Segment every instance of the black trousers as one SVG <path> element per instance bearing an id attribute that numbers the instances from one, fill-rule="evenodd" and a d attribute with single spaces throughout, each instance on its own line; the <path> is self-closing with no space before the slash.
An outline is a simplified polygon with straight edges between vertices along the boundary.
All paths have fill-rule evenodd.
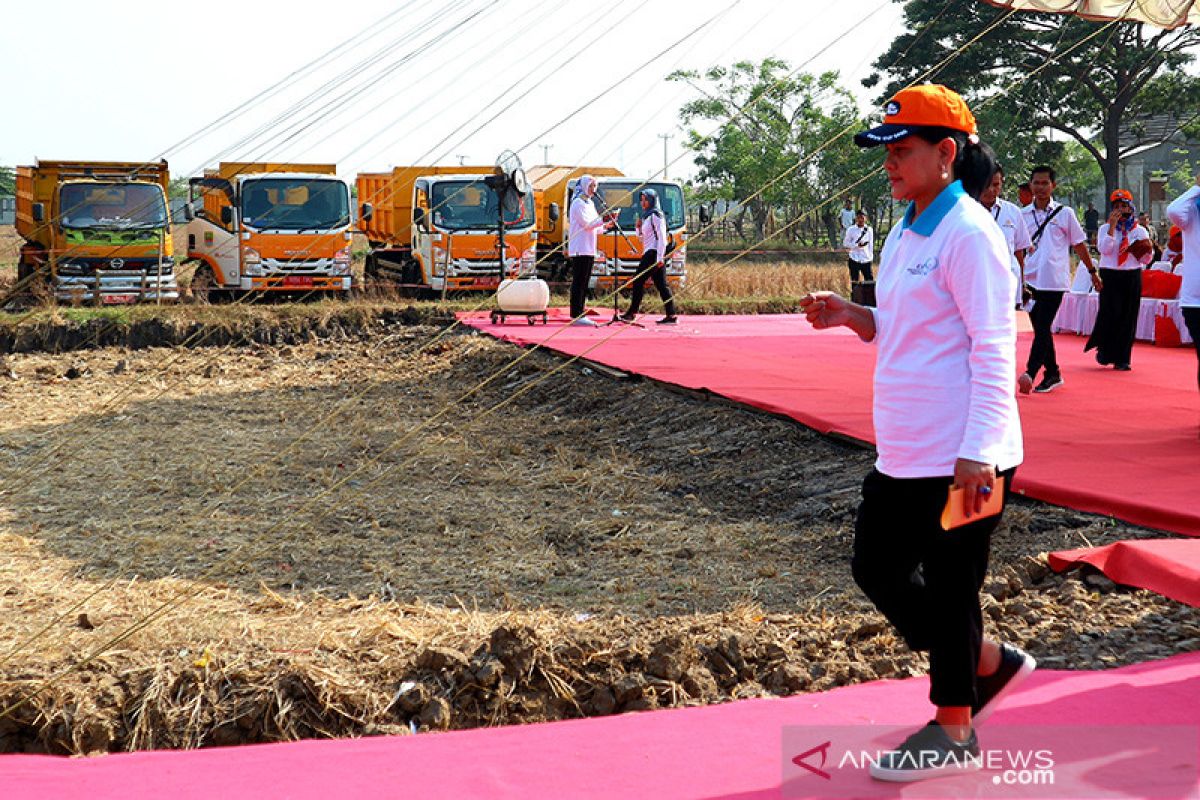
<path id="1" fill-rule="evenodd" d="M 673 297 L 666 279 L 665 268 L 661 266 L 655 266 L 658 260 L 657 250 L 648 250 L 642 255 L 638 265 L 638 273 L 633 282 L 631 290 L 632 294 L 630 307 L 627 313 L 630 317 L 637 314 L 644 296 L 646 279 L 652 280 L 663 303 L 666 315 L 673 317 L 676 313 Z"/>
<path id="2" fill-rule="evenodd" d="M 1033 306 L 1030 312 L 1030 319 L 1034 333 L 1033 340 L 1027 362 L 1026 372 L 1035 379 L 1041 369 L 1045 368 L 1047 375 L 1060 375 L 1051 328 L 1062 302 L 1065 292 L 1033 289 Z"/>
<path id="3" fill-rule="evenodd" d="M 1200 307 L 1184 307 L 1182 311 L 1189 334 L 1193 341 L 1193 346 L 1197 349 L 1198 365 L 1197 383 L 1200 388 Z"/>
<path id="4" fill-rule="evenodd" d="M 859 262 L 849 257 L 848 262 L 848 267 L 850 275 L 850 279 L 852 283 L 860 280 L 873 281 L 872 270 L 872 262 Z"/>
<path id="5" fill-rule="evenodd" d="M 582 316 L 585 310 L 586 300 L 591 276 L 595 261 L 594 256 L 588 255 L 572 256 L 568 260 L 571 273 L 570 302 L 570 314 L 573 319 Z"/>
<path id="6" fill-rule="evenodd" d="M 1093 330 L 1085 346 L 1085 351 L 1096 348 L 1098 360 L 1108 364 L 1129 364 L 1134 341 L 1141 296 L 1142 269 L 1126 270 L 1100 269 L 1103 285 L 1099 295 L 1099 307 Z"/>
<path id="7" fill-rule="evenodd" d="M 982 615 L 978 596 L 986 575 L 991 535 L 1002 517 L 998 515 L 979 520 L 947 532 L 939 526 L 953 477 L 897 479 L 873 470 L 866 476 L 856 523 L 852 571 L 857 584 L 913 650 L 930 652 L 930 700 L 937 706 L 971 706 L 975 700 L 975 681 L 982 641 Z M 1004 471 L 1007 498 L 1015 470 Z"/>

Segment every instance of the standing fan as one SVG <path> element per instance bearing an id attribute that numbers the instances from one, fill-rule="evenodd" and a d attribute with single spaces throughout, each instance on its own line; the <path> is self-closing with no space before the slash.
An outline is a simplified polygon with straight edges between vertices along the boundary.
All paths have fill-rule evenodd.
<path id="1" fill-rule="evenodd" d="M 507 314 L 524 315 L 531 326 L 539 315 L 544 325 L 547 321 L 546 309 L 549 301 L 549 286 L 534 274 L 528 280 L 506 281 L 505 257 L 506 253 L 505 226 L 525 222 L 526 199 L 531 187 L 518 156 L 510 150 L 504 150 L 496 160 L 493 175 L 486 177 L 484 182 L 497 196 L 497 224 L 498 268 L 497 309 L 491 312 L 492 323 L 504 321 Z M 506 223 L 506 219 L 512 219 L 514 223 Z"/>

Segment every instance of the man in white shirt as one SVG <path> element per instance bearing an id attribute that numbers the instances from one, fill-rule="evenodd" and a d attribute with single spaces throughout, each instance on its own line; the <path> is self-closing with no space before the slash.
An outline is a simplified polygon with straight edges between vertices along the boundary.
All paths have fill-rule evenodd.
<path id="1" fill-rule="evenodd" d="M 839 213 L 839 221 L 842 228 L 843 232 L 854 224 L 855 218 L 852 201 L 849 197 L 844 200 L 844 207 Z"/>
<path id="2" fill-rule="evenodd" d="M 847 228 L 844 235 L 842 245 L 848 252 L 848 265 L 851 283 L 855 283 L 861 280 L 872 281 L 873 243 L 873 231 L 867 221 L 867 214 L 861 210 L 856 213 L 855 223 Z"/>
<path id="3" fill-rule="evenodd" d="M 1044 393 L 1052 391 L 1064 383 L 1057 360 L 1051 327 L 1070 283 L 1070 253 L 1072 249 L 1091 275 L 1094 287 L 1099 290 L 1102 284 L 1087 245 L 1087 237 L 1073 209 L 1053 200 L 1052 194 L 1056 186 L 1056 171 L 1050 166 L 1039 166 L 1032 169 L 1030 183 L 1033 201 L 1022 210 L 1031 241 L 1025 262 L 1026 281 L 1033 293 L 1033 305 L 1030 315 L 1034 336 L 1025 371 L 1018 379 L 1018 391 Z M 1042 381 L 1035 386 L 1035 378 L 1044 367 L 1045 372 Z"/>
<path id="4" fill-rule="evenodd" d="M 1001 195 L 1003 189 L 1004 173 L 1002 166 L 998 165 L 991 184 L 980 196 L 980 203 L 989 211 L 1004 235 L 1011 258 L 1010 266 L 1017 279 L 1017 288 L 1013 303 L 1018 307 L 1022 306 L 1025 287 L 1025 257 L 1030 244 L 1030 235 L 1021 209 L 1015 204 L 1003 199 Z"/>

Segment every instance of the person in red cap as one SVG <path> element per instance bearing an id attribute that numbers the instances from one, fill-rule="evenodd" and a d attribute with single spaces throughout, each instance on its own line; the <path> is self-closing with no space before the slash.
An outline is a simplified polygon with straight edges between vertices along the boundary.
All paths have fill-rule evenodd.
<path id="1" fill-rule="evenodd" d="M 860 147 L 886 146 L 885 168 L 895 198 L 911 202 L 901 221 L 891 230 L 881 251 L 874 309 L 858 305 L 829 292 L 810 292 L 799 304 L 815 329 L 845 326 L 878 348 L 874 379 L 873 413 L 878 459 L 865 479 L 856 521 L 852 573 L 859 586 L 914 650 L 930 652 L 930 699 L 937 708 L 933 720 L 871 766 L 871 775 L 881 780 L 910 781 L 978 768 L 979 744 L 974 730 L 1035 667 L 1034 659 L 1019 650 L 983 638 L 979 594 L 986 572 L 990 540 L 1002 513 L 981 515 L 983 501 L 994 493 L 1006 495 L 1024 452 L 1012 380 L 1016 370 L 1016 321 L 1013 300 L 1017 286 L 1005 237 L 978 198 L 991 183 L 996 164 L 990 149 L 978 140 L 974 116 L 958 94 L 941 85 L 923 85 L 899 91 L 887 104 L 883 124 L 855 136 Z M 952 486 L 962 490 L 969 522 L 949 532 L 940 523 Z"/>
<path id="2" fill-rule="evenodd" d="M 1099 271 L 1102 284 L 1099 294 L 1099 308 L 1092 332 L 1085 346 L 1085 351 L 1096 350 L 1096 360 L 1100 365 L 1113 366 L 1116 371 L 1129 371 L 1141 298 L 1142 268 L 1153 259 L 1153 247 L 1147 230 L 1138 224 L 1132 193 L 1124 189 L 1115 189 L 1110 197 L 1112 211 L 1108 220 L 1098 231 L 1097 243 L 1100 254 Z"/>

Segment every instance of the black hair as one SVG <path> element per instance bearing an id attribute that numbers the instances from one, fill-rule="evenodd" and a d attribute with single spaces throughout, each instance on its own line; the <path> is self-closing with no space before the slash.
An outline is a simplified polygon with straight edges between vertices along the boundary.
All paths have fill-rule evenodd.
<path id="1" fill-rule="evenodd" d="M 1003 178 L 1006 174 L 1001 164 L 997 163 L 996 162 L 994 170 L 994 175 L 999 173 Z"/>
<path id="2" fill-rule="evenodd" d="M 855 213 L 856 217 L 860 215 L 864 216 L 868 216 L 866 211 L 862 209 L 857 209 Z"/>
<path id="3" fill-rule="evenodd" d="M 1032 181 L 1033 176 L 1039 173 L 1046 173 L 1052 183 L 1057 183 L 1057 176 L 1056 171 L 1053 167 L 1046 165 L 1041 165 L 1033 168 L 1030 173 L 1030 177 Z"/>
<path id="4" fill-rule="evenodd" d="M 936 144 L 947 138 L 953 139 L 956 144 L 956 155 L 951 167 L 953 178 L 962 182 L 963 188 L 969 196 L 977 200 L 990 184 L 997 166 L 997 162 L 993 151 L 987 144 L 980 141 L 971 142 L 965 132 L 943 127 L 928 126 L 914 129 L 913 134 L 932 144 Z"/>

